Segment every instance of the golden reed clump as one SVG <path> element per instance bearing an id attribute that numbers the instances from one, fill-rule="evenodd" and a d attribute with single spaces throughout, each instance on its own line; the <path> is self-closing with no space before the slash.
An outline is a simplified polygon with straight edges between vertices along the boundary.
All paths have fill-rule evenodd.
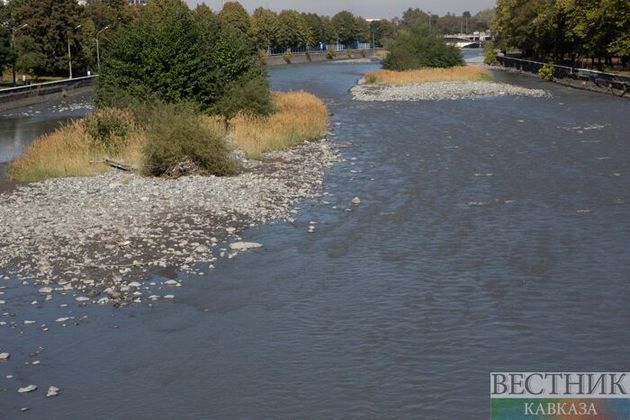
<path id="1" fill-rule="evenodd" d="M 398 71 L 382 70 L 370 71 L 363 77 L 366 84 L 381 84 L 398 85 L 419 84 L 429 82 L 456 81 L 476 81 L 491 80 L 492 78 L 489 72 L 482 68 L 475 66 L 458 66 L 449 68 L 430 68 L 414 70 Z"/>
<path id="2" fill-rule="evenodd" d="M 260 158 L 264 152 L 286 148 L 304 141 L 323 138 L 327 133 L 328 115 L 327 108 L 321 100 L 312 94 L 302 91 L 274 93 L 273 100 L 275 107 L 275 113 L 263 117 L 240 114 L 230 121 L 229 137 L 236 147 L 245 151 L 250 158 Z"/>

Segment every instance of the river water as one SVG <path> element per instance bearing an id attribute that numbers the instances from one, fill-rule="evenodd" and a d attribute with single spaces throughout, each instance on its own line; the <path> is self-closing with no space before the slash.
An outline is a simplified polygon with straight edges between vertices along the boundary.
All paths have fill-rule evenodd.
<path id="1" fill-rule="evenodd" d="M 98 307 L 74 308 L 80 325 L 49 329 L 0 327 L 0 348 L 10 348 L 18 364 L 0 365 L 0 418 L 117 418 L 376 418 L 481 419 L 489 416 L 489 372 L 494 371 L 624 371 L 630 364 L 630 287 L 630 147 L 630 102 L 614 97 L 566 88 L 519 75 L 503 74 L 496 76 L 509 82 L 550 91 L 552 98 L 489 98 L 474 100 L 406 103 L 363 103 L 351 101 L 348 90 L 372 64 L 322 64 L 273 68 L 270 76 L 275 89 L 306 89 L 325 99 L 331 112 L 332 141 L 340 145 L 343 161 L 328 171 L 323 198 L 301 204 L 296 223 L 277 223 L 249 230 L 245 239 L 263 243 L 264 248 L 218 264 L 205 278 L 186 278 L 175 302 L 119 309 Z M 68 312 L 53 305 L 30 305 L 36 294 L 24 286 L 6 290 L 15 319 L 51 320 Z M 59 386 L 63 394 L 51 400 L 39 395 L 18 395 L 14 389 L 28 383 Z M 21 365 L 41 346 L 40 366 Z M 310 220 L 318 223 L 314 233 L 306 233 Z M 362 200 L 359 206 L 349 204 L 356 195 Z"/>

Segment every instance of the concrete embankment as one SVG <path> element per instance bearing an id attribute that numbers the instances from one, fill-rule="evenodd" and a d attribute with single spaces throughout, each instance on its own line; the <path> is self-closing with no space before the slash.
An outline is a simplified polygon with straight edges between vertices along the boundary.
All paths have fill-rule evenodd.
<path id="1" fill-rule="evenodd" d="M 35 84 L 0 90 L 0 112 L 12 109 L 20 108 L 47 101 L 80 94 L 94 89 L 97 83 L 97 76 L 86 76 L 77 78 L 39 84 Z"/>
<path id="2" fill-rule="evenodd" d="M 270 67 L 292 64 L 301 64 L 314 62 L 333 61 L 351 60 L 354 59 L 374 57 L 383 51 L 382 49 L 370 50 L 354 50 L 350 56 L 346 51 L 337 51 L 333 59 L 329 59 L 326 52 L 311 52 L 307 54 L 305 53 L 295 53 L 289 56 L 281 55 L 268 56 L 266 60 L 266 65 Z"/>

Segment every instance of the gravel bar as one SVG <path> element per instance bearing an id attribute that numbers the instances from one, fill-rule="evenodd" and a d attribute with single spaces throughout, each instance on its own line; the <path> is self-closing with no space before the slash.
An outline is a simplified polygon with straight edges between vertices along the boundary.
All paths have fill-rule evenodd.
<path id="1" fill-rule="evenodd" d="M 448 100 L 468 99 L 481 97 L 508 96 L 549 97 L 549 93 L 543 90 L 526 88 L 503 83 L 479 81 L 480 82 L 431 82 L 409 85 L 378 85 L 361 83 L 351 89 L 354 100 L 379 102 L 396 101 Z"/>
<path id="2" fill-rule="evenodd" d="M 238 156 L 243 172 L 234 177 L 192 176 L 175 179 L 150 178 L 115 170 L 93 177 L 52 179 L 42 182 L 19 186 L 15 191 L 0 195 L 0 279 L 16 278 L 33 282 L 40 286 L 40 293 L 69 292 L 103 303 L 112 302 L 119 304 L 142 301 L 143 295 L 137 283 L 151 272 L 168 268 L 202 275 L 197 263 L 213 263 L 219 256 L 231 256 L 228 247 L 219 245 L 226 238 L 232 241 L 240 239 L 239 234 L 245 227 L 276 220 L 291 220 L 297 201 L 314 197 L 322 191 L 323 171 L 337 160 L 338 154 L 327 140 L 306 143 L 284 151 L 268 153 L 262 161 L 250 161 Z"/>

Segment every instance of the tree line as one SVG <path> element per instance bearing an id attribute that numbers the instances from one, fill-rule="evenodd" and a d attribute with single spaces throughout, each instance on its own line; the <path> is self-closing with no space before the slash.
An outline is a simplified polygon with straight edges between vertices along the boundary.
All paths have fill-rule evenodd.
<path id="1" fill-rule="evenodd" d="M 496 12 L 492 27 L 497 39 L 497 46 L 504 50 L 512 48 L 520 49 L 525 56 L 575 64 L 578 60 L 589 59 L 597 66 L 612 65 L 615 58 L 627 65 L 630 61 L 630 2 L 626 0 L 497 0 Z"/>
<path id="2" fill-rule="evenodd" d="M 143 14 L 147 13 L 147 6 L 129 5 L 126 0 L 94 0 L 85 6 L 79 5 L 76 0 L 9 0 L 6 4 L 0 3 L 0 71 L 14 65 L 20 74 L 27 74 L 33 76 L 68 75 L 68 55 L 70 51 L 76 74 L 84 74 L 89 70 L 98 71 L 97 37 L 104 50 L 116 34 L 138 24 Z M 270 49 L 277 51 L 326 48 L 333 44 L 341 44 L 347 47 L 356 47 L 358 43 L 374 43 L 376 47 L 383 47 L 402 28 L 407 27 L 417 21 L 427 22 L 439 32 L 487 30 L 493 11 L 483 11 L 473 16 L 468 11 L 460 16 L 449 14 L 442 17 L 417 9 L 408 9 L 399 19 L 369 21 L 348 11 L 342 11 L 331 17 L 289 10 L 278 12 L 262 7 L 257 8 L 251 16 L 239 2 L 227 1 L 219 12 L 213 12 L 204 5 L 197 6 L 203 13 L 212 15 L 218 23 L 238 29 L 258 52 Z"/>

